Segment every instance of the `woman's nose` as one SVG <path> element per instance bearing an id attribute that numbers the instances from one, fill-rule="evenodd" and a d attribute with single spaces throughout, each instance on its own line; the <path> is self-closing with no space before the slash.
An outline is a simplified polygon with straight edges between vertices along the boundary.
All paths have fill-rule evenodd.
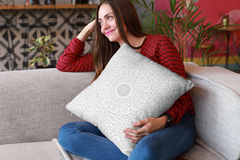
<path id="1" fill-rule="evenodd" d="M 109 28 L 109 25 L 105 22 L 103 22 L 102 27 L 103 30 L 105 30 Z"/>

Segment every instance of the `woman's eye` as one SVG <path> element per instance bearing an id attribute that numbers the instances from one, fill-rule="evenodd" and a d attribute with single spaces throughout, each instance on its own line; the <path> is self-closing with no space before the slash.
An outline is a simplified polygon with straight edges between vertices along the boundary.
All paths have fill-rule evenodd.
<path id="1" fill-rule="evenodd" d="M 110 20 L 114 17 L 111 16 L 108 16 L 107 19 Z"/>

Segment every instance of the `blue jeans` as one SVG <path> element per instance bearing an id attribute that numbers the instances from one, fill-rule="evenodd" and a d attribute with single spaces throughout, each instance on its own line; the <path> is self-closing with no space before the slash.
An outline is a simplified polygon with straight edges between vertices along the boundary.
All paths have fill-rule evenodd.
<path id="1" fill-rule="evenodd" d="M 132 160 L 170 160 L 174 159 L 183 153 L 189 151 L 194 143 L 196 136 L 195 123 L 194 125 L 193 118 L 194 116 L 186 112 L 183 117 L 179 123 L 170 125 L 169 127 L 152 133 L 146 136 L 140 140 L 137 144 L 135 148 L 131 153 L 130 157 L 128 157 L 121 152 L 116 145 L 106 138 L 98 129 L 98 128 L 87 122 L 83 121 L 67 123 L 60 129 L 58 139 L 61 146 L 67 151 L 74 154 L 93 160 Z"/>

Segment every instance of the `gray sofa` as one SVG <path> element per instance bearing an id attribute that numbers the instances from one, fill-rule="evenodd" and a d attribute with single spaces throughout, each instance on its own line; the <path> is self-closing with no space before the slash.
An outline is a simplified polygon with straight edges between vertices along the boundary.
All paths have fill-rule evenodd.
<path id="1" fill-rule="evenodd" d="M 83 73 L 71 73 L 61 72 L 56 69 L 40 69 L 34 70 L 2 72 L 0 74 L 0 160 L 69 160 L 73 159 L 78 160 L 83 160 L 84 158 L 70 154 L 64 151 L 57 141 L 58 131 L 62 125 L 68 122 L 81 120 L 65 109 L 65 105 L 75 97 L 80 92 L 89 85 L 95 74 L 94 72 Z M 186 71 L 189 79 L 193 81 L 197 86 L 190 91 L 194 104 L 196 113 L 195 121 L 197 129 L 197 136 L 196 143 L 188 153 L 183 156 L 193 160 L 214 160 L 221 159 L 238 160 L 240 157 L 240 74 L 235 73 L 220 67 L 199 67 L 192 63 L 185 63 Z"/>

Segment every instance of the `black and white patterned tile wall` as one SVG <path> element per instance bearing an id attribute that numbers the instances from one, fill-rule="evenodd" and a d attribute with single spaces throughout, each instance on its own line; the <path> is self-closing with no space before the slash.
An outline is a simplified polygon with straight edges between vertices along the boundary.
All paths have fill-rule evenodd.
<path id="1" fill-rule="evenodd" d="M 49 57 L 51 61 L 49 64 L 55 66 L 57 62 L 58 58 L 63 52 L 66 47 L 73 38 L 77 36 L 77 35 L 90 20 L 93 12 L 92 9 L 49 9 L 47 10 L 41 9 L 39 10 L 14 10 L 0 11 L 0 71 L 22 70 L 31 69 L 35 69 L 35 66 L 30 67 L 28 64 L 31 59 L 39 53 L 37 52 L 29 53 L 26 49 L 34 45 L 28 42 L 28 39 L 35 39 L 41 36 L 52 35 L 51 41 L 55 42 L 55 49 L 53 53 Z M 86 43 L 84 53 L 88 53 L 91 52 L 91 36 Z"/>

